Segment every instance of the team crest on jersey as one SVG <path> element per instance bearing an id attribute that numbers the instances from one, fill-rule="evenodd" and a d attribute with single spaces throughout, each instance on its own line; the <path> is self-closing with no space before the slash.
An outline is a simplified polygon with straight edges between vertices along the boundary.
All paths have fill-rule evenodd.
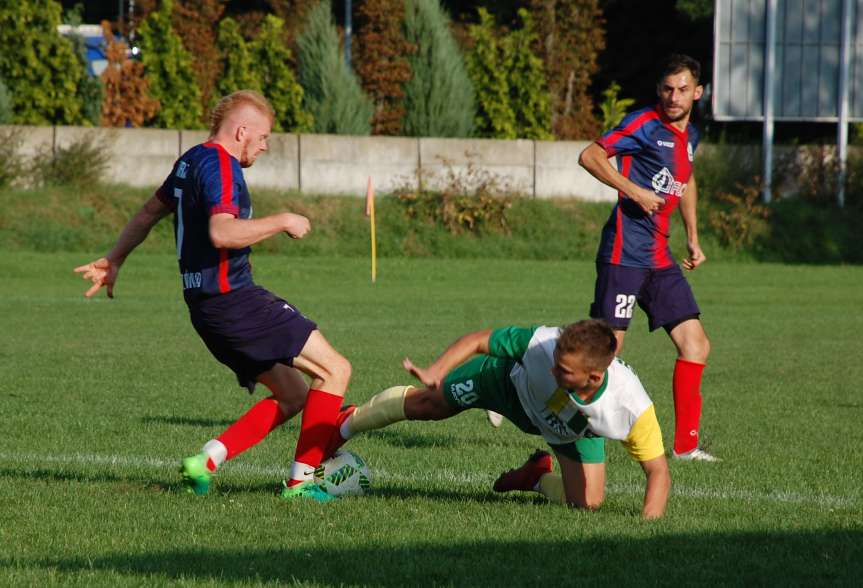
<path id="1" fill-rule="evenodd" d="M 681 197 L 686 188 L 686 184 L 675 180 L 673 174 L 665 167 L 652 177 L 652 186 L 655 192 Z"/>
<path id="2" fill-rule="evenodd" d="M 691 162 L 695 161 L 694 160 L 694 153 L 693 148 L 691 142 L 687 142 L 687 152 L 688 160 Z"/>

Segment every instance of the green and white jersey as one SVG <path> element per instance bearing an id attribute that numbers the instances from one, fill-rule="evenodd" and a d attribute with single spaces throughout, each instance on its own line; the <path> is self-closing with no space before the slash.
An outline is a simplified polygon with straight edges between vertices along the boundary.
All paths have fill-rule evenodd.
<path id="1" fill-rule="evenodd" d="M 490 337 L 489 355 L 515 359 L 517 363 L 512 368 L 510 376 L 525 412 L 547 442 L 553 445 L 560 445 L 572 442 L 586 436 L 600 436 L 621 441 L 632 456 L 639 461 L 646 461 L 663 454 L 661 437 L 652 402 L 633 370 L 616 357 L 607 369 L 603 383 L 589 403 L 584 403 L 572 392 L 559 388 L 552 374 L 555 347 L 561 332 L 560 327 L 543 327 L 525 328 L 511 327 L 495 330 Z"/>

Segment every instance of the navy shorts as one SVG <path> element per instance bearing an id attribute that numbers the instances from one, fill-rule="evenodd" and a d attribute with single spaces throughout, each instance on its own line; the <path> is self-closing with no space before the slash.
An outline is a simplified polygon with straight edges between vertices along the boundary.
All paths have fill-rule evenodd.
<path id="1" fill-rule="evenodd" d="M 597 275 L 594 299 L 590 309 L 591 318 L 605 319 L 615 330 L 626 330 L 631 319 L 635 303 L 644 310 L 648 317 L 650 332 L 664 326 L 668 330 L 686 320 L 699 317 L 700 312 L 691 289 L 679 266 L 675 264 L 669 268 L 657 269 L 628 267 L 597 262 Z"/>
<path id="2" fill-rule="evenodd" d="M 258 376 L 278 363 L 290 365 L 303 348 L 310 335 L 317 327 L 315 323 L 306 317 L 292 305 L 261 287 L 253 285 L 221 295 L 199 301 L 189 306 L 191 321 L 197 332 L 216 359 L 234 371 L 239 384 L 252 392 Z"/>

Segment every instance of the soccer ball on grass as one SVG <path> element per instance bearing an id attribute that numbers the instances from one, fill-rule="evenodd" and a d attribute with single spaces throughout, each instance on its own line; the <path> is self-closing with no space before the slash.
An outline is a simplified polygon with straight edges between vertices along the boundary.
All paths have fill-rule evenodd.
<path id="1" fill-rule="evenodd" d="M 363 494 L 370 488 L 371 476 L 367 465 L 363 459 L 355 453 L 345 450 L 338 450 L 334 456 L 319 465 L 315 470 L 314 477 L 315 483 L 321 487 L 328 494 L 335 496 L 358 496 Z"/>

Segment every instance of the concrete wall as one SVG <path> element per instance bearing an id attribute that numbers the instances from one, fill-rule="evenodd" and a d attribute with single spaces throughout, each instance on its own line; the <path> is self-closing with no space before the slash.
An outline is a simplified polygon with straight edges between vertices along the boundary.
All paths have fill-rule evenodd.
<path id="1" fill-rule="evenodd" d="M 456 181 L 469 189 L 484 181 L 531 197 L 577 197 L 589 200 L 615 200 L 616 194 L 592 178 L 577 165 L 578 154 L 589 143 L 520 140 L 508 141 L 497 140 L 382 137 L 358 137 L 330 135 L 272 134 L 268 153 L 259 157 L 254 166 L 244 171 L 250 187 L 302 191 L 307 193 L 364 195 L 369 176 L 380 193 L 404 187 L 415 188 L 420 181 L 427 188 L 440 188 Z M 30 157 L 42 150 L 65 148 L 88 136 L 111 152 L 105 180 L 137 186 L 156 187 L 163 181 L 178 156 L 207 138 L 207 131 L 18 126 L 0 128 L 14 133 L 22 140 L 21 153 Z"/>

